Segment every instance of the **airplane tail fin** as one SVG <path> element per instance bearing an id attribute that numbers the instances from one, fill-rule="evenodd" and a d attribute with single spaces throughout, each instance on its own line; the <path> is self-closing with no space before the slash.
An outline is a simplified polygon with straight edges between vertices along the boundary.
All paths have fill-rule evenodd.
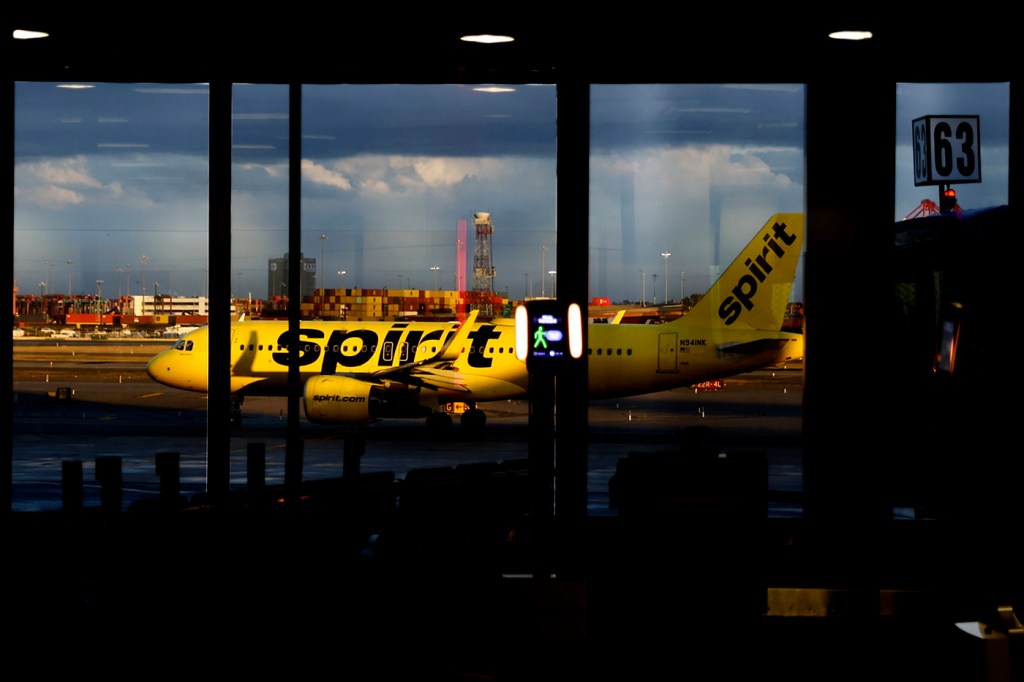
<path id="1" fill-rule="evenodd" d="M 704 296 L 681 320 L 697 321 L 716 326 L 779 331 L 782 327 L 804 241 L 804 216 L 800 213 L 780 213 L 772 216 L 712 286 Z"/>

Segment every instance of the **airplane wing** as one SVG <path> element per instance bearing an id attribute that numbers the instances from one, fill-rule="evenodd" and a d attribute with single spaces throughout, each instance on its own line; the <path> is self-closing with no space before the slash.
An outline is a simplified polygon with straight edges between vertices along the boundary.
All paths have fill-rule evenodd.
<path id="1" fill-rule="evenodd" d="M 443 389 L 451 391 L 469 392 L 465 379 L 461 374 L 448 369 L 439 368 L 427 368 L 416 370 L 408 377 L 409 383 L 436 390 Z"/>
<path id="2" fill-rule="evenodd" d="M 457 331 L 439 351 L 429 358 L 382 369 L 371 373 L 348 373 L 344 375 L 381 386 L 386 386 L 390 382 L 397 382 L 436 390 L 440 388 L 468 392 L 465 382 L 457 373 L 449 369 L 450 363 L 457 359 L 465 348 L 469 334 L 479 314 L 479 310 L 472 310 Z"/>

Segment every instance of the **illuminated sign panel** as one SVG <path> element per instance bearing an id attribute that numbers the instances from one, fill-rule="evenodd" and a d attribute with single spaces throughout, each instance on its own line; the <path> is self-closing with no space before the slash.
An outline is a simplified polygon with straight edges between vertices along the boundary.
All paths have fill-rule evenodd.
<path id="1" fill-rule="evenodd" d="M 925 116 L 914 120 L 912 125 L 915 186 L 956 183 L 981 183 L 981 156 L 980 125 L 979 116 Z"/>
<path id="2" fill-rule="evenodd" d="M 579 358 L 582 353 L 581 311 L 576 304 L 568 306 L 553 300 L 530 301 L 524 306 L 520 306 L 516 312 L 516 356 L 526 361 L 529 366 L 556 365 L 573 358 Z"/>

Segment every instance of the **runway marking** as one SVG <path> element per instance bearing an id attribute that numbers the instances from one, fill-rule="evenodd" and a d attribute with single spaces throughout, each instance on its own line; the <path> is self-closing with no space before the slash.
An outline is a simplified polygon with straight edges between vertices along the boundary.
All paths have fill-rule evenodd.
<path id="1" fill-rule="evenodd" d="M 141 395 L 140 397 L 143 398 L 157 397 L 160 396 L 165 395 L 165 392 L 156 392 L 154 393 L 150 393 Z"/>

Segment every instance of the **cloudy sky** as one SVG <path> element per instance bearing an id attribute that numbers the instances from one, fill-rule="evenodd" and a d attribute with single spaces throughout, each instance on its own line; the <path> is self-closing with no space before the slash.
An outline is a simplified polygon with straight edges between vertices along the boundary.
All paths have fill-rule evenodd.
<path id="1" fill-rule="evenodd" d="M 541 276 L 555 267 L 556 243 L 555 88 L 546 84 L 484 89 L 462 85 L 336 85 L 303 88 L 302 194 L 303 254 L 320 262 L 325 286 L 451 288 L 455 285 L 457 222 L 481 211 L 495 220 L 491 248 L 495 289 L 517 297 L 554 293 L 558 275 Z M 204 85 L 97 84 L 87 88 L 66 88 L 54 83 L 16 84 L 15 277 L 22 292 L 133 294 L 203 295 L 207 291 L 208 91 Z M 602 85 L 592 90 L 590 294 L 617 300 L 662 299 L 702 291 L 773 212 L 804 210 L 804 91 L 802 86 Z M 287 202 L 288 89 L 277 85 L 237 85 L 234 91 L 232 288 L 235 296 L 267 297 L 267 261 L 287 252 Z M 922 115 L 978 115 L 981 120 L 983 183 L 957 186 L 961 205 L 974 208 L 1007 202 L 1008 87 L 1004 84 L 942 86 L 898 85 L 895 220 L 939 193 L 935 187 L 914 187 L 910 122 Z M 468 282 L 472 287 L 473 233 L 470 227 Z M 223 254 L 215 254 L 214 267 L 223 267 Z"/>

